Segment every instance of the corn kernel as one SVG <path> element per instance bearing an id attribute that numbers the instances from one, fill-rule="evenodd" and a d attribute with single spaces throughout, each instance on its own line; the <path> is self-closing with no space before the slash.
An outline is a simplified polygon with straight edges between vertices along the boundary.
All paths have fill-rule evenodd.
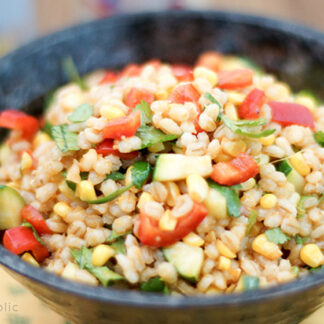
<path id="1" fill-rule="evenodd" d="M 224 152 L 225 153 L 232 156 L 232 157 L 236 157 L 241 153 L 245 152 L 246 150 L 247 145 L 246 144 L 243 140 L 234 140 L 236 141 L 225 140 L 225 137 L 224 140 L 222 142 L 222 149 Z"/>
<path id="2" fill-rule="evenodd" d="M 131 173 L 132 166 L 129 166 L 127 169 L 126 173 L 125 174 L 125 185 L 127 186 L 133 183 L 132 176 L 132 171 Z"/>
<path id="3" fill-rule="evenodd" d="M 165 211 L 159 221 L 159 227 L 161 230 L 168 231 L 173 231 L 175 228 L 177 224 L 177 219 L 173 217 L 173 216 L 170 210 L 166 210 L 168 211 Z"/>
<path id="4" fill-rule="evenodd" d="M 63 202 L 59 202 L 54 205 L 53 210 L 57 215 L 63 218 L 65 218 L 71 210 L 71 208 L 67 203 Z"/>
<path id="5" fill-rule="evenodd" d="M 269 146 L 273 144 L 275 140 L 275 136 L 276 135 L 272 134 L 271 135 L 264 137 L 259 138 L 258 140 L 261 144 L 265 146 Z"/>
<path id="6" fill-rule="evenodd" d="M 298 152 L 289 159 L 290 162 L 295 169 L 303 176 L 307 176 L 311 171 L 310 167 L 309 166 L 306 162 L 301 152 Z"/>
<path id="7" fill-rule="evenodd" d="M 191 232 L 183 238 L 183 242 L 191 246 L 198 247 L 202 246 L 204 244 L 204 240 L 198 235 L 193 232 Z"/>
<path id="8" fill-rule="evenodd" d="M 221 240 L 216 240 L 216 246 L 218 250 L 221 255 L 226 257 L 230 259 L 232 259 L 236 258 L 236 254 L 229 249 Z"/>
<path id="9" fill-rule="evenodd" d="M 227 162 L 232 160 L 233 158 L 233 157 L 229 155 L 224 153 L 225 152 L 220 152 L 216 157 L 214 160 L 216 161 L 214 162 Z"/>
<path id="10" fill-rule="evenodd" d="M 30 253 L 27 252 L 23 254 L 21 258 L 23 260 L 34 266 L 39 267 L 39 264 L 35 259 Z"/>
<path id="11" fill-rule="evenodd" d="M 208 211 L 208 214 L 213 217 L 217 219 L 224 219 L 228 217 L 227 212 L 227 202 L 225 197 L 217 190 L 213 188 L 210 188 L 209 191 L 208 195 L 204 202 L 205 205 Z"/>
<path id="12" fill-rule="evenodd" d="M 228 101 L 233 104 L 235 105 L 239 105 L 244 101 L 245 97 L 245 95 L 238 92 L 230 91 L 226 94 L 228 94 Z"/>
<path id="13" fill-rule="evenodd" d="M 9 146 L 5 144 L 2 144 L 0 147 L 0 164 L 3 165 L 7 162 L 8 158 L 11 156 L 11 150 Z"/>
<path id="14" fill-rule="evenodd" d="M 278 200 L 276 196 L 272 194 L 266 194 L 261 198 L 260 203 L 261 207 L 265 209 L 269 209 L 274 208 L 277 204 L 277 200 Z"/>
<path id="15" fill-rule="evenodd" d="M 189 195 L 195 202 L 200 202 L 204 201 L 207 197 L 208 196 L 209 188 L 207 181 L 201 176 L 197 174 L 193 174 L 189 176 L 188 176 L 186 180 Z"/>
<path id="16" fill-rule="evenodd" d="M 65 180 L 60 183 L 58 188 L 61 193 L 65 195 L 65 196 L 71 200 L 75 200 L 76 198 L 74 191 L 68 186 Z"/>
<path id="17" fill-rule="evenodd" d="M 305 244 L 300 251 L 300 257 L 303 262 L 309 266 L 315 268 L 321 266 L 324 262 L 324 256 L 322 252 L 319 247 L 315 244 Z"/>
<path id="18" fill-rule="evenodd" d="M 104 244 L 99 244 L 101 245 L 96 246 L 93 251 L 91 261 L 94 266 L 98 266 L 99 267 L 104 265 L 111 257 L 115 255 L 115 250 L 109 246 Z"/>
<path id="19" fill-rule="evenodd" d="M 164 90 L 165 89 L 161 89 L 155 92 L 155 96 L 157 100 L 163 100 L 168 99 L 169 95 L 168 91 Z"/>
<path id="20" fill-rule="evenodd" d="M 115 106 L 109 105 L 104 105 L 100 107 L 100 114 L 108 120 L 108 121 L 111 120 L 125 116 L 125 115 L 124 111 L 120 108 Z"/>
<path id="21" fill-rule="evenodd" d="M 232 103 L 227 103 L 225 106 L 225 112 L 227 117 L 234 121 L 237 121 L 239 119 L 238 116 L 236 108 Z"/>
<path id="22" fill-rule="evenodd" d="M 35 148 L 46 142 L 51 141 L 51 139 L 49 135 L 44 132 L 40 131 L 36 134 L 36 135 L 33 141 L 33 145 Z"/>
<path id="23" fill-rule="evenodd" d="M 81 200 L 85 201 L 89 200 L 93 200 L 97 199 L 97 198 L 93 184 L 89 181 L 88 180 L 84 180 L 77 184 L 77 193 Z"/>
<path id="24" fill-rule="evenodd" d="M 24 151 L 21 157 L 21 161 L 20 166 L 21 171 L 23 171 L 27 170 L 31 168 L 33 164 L 33 160 L 30 154 Z"/>
<path id="25" fill-rule="evenodd" d="M 296 103 L 302 105 L 306 106 L 311 112 L 314 112 L 316 105 L 313 99 L 310 97 L 306 95 L 298 95 L 295 100 Z"/>
<path id="26" fill-rule="evenodd" d="M 81 269 L 75 264 L 71 262 L 69 262 L 64 269 L 61 275 L 63 278 L 91 285 L 98 285 L 98 282 L 94 276 L 92 275 L 87 271 L 83 269 Z"/>
<path id="27" fill-rule="evenodd" d="M 147 203 L 145 202 L 154 201 L 153 197 L 150 193 L 146 192 L 143 192 L 140 197 L 138 202 L 137 206 L 139 209 L 143 208 L 143 206 Z"/>
<path id="28" fill-rule="evenodd" d="M 283 254 L 278 246 L 278 245 L 268 240 L 265 234 L 259 234 L 254 240 L 252 244 L 252 249 L 256 252 L 271 260 L 274 260 L 278 258 Z"/>
<path id="29" fill-rule="evenodd" d="M 155 153 L 164 150 L 165 147 L 163 143 L 158 143 L 154 144 L 148 148 L 149 152 Z"/>
<path id="30" fill-rule="evenodd" d="M 231 259 L 228 258 L 223 256 L 220 256 L 218 265 L 218 269 L 223 270 L 228 270 L 231 266 Z"/>
<path id="31" fill-rule="evenodd" d="M 215 86 L 218 82 L 218 78 L 217 74 L 213 71 L 201 66 L 200 67 L 196 67 L 193 72 L 193 75 L 195 79 L 202 78 L 207 79 L 212 86 Z"/>

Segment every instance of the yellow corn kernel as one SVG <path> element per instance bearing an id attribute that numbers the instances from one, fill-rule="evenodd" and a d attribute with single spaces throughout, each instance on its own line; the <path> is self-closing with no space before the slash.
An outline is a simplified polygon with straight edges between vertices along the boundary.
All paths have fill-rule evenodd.
<path id="1" fill-rule="evenodd" d="M 299 104 L 306 106 L 311 112 L 314 112 L 316 105 L 313 99 L 310 97 L 306 95 L 298 95 L 295 100 L 296 103 Z"/>
<path id="2" fill-rule="evenodd" d="M 54 205 L 53 210 L 55 213 L 57 215 L 63 218 L 65 218 L 71 210 L 71 207 L 65 202 L 59 202 Z"/>
<path id="3" fill-rule="evenodd" d="M 115 106 L 109 105 L 104 105 L 100 107 L 100 114 L 108 120 L 108 121 L 111 120 L 125 116 L 125 115 L 124 111 L 120 108 Z"/>
<path id="4" fill-rule="evenodd" d="M 23 260 L 34 266 L 39 267 L 39 264 L 35 259 L 30 253 L 27 252 L 23 254 L 21 258 Z"/>
<path id="5" fill-rule="evenodd" d="M 148 148 L 149 151 L 153 153 L 159 152 L 163 150 L 164 150 L 165 147 L 163 143 L 158 143 L 154 144 Z"/>
<path id="6" fill-rule="evenodd" d="M 211 85 L 214 86 L 218 83 L 218 78 L 217 74 L 213 71 L 201 66 L 200 67 L 196 67 L 193 72 L 193 75 L 195 79 L 199 78 L 203 78 L 208 80 Z"/>
<path id="7" fill-rule="evenodd" d="M 142 207 L 147 203 L 145 202 L 154 201 L 153 196 L 151 194 L 147 192 L 143 192 L 140 197 L 137 205 L 138 209 L 144 208 Z"/>
<path id="8" fill-rule="evenodd" d="M 268 240 L 265 234 L 259 234 L 254 240 L 252 244 L 252 249 L 256 252 L 271 260 L 274 260 L 278 258 L 282 255 L 282 253 L 278 245 Z"/>
<path id="9" fill-rule="evenodd" d="M 224 153 L 225 152 L 220 152 L 216 157 L 214 160 L 216 161 L 214 162 L 227 162 L 232 160 L 233 158 L 233 157 L 229 155 Z"/>
<path id="10" fill-rule="evenodd" d="M 303 176 L 307 176 L 311 171 L 310 167 L 309 166 L 306 162 L 301 152 L 298 152 L 289 159 L 290 162 L 295 169 Z"/>
<path id="11" fill-rule="evenodd" d="M 97 199 L 97 197 L 95 191 L 94 186 L 91 182 L 87 180 L 84 180 L 77 184 L 77 193 L 81 200 L 85 201 L 89 200 L 93 200 Z"/>
<path id="12" fill-rule="evenodd" d="M 222 270 L 226 270 L 230 269 L 231 265 L 231 259 L 228 258 L 223 256 L 220 256 L 218 264 L 218 269 Z"/>
<path id="13" fill-rule="evenodd" d="M 264 137 L 259 138 L 258 140 L 261 144 L 265 146 L 269 146 L 273 144 L 275 140 L 275 136 L 276 135 L 272 134 L 271 135 Z"/>
<path id="14" fill-rule="evenodd" d="M 65 195 L 65 196 L 71 200 L 75 200 L 76 198 L 74 191 L 68 186 L 65 180 L 60 183 L 58 188 L 61 193 Z"/>
<path id="15" fill-rule="evenodd" d="M 226 94 L 228 94 L 228 101 L 233 104 L 235 105 L 239 105 L 244 101 L 245 97 L 245 95 L 238 92 L 232 91 L 230 91 Z"/>
<path id="16" fill-rule="evenodd" d="M 42 144 L 46 142 L 51 141 L 51 139 L 49 135 L 42 131 L 39 131 L 36 135 L 33 141 L 33 146 L 36 147 L 37 147 Z"/>
<path id="17" fill-rule="evenodd" d="M 228 217 L 227 212 L 227 202 L 225 197 L 217 190 L 213 188 L 210 188 L 209 191 L 208 195 L 204 202 L 205 207 L 206 206 L 209 215 L 217 219 L 223 219 Z"/>
<path id="18" fill-rule="evenodd" d="M 238 116 L 236 108 L 232 103 L 227 103 L 225 106 L 225 112 L 227 117 L 234 121 L 237 121 L 239 119 Z"/>
<path id="19" fill-rule="evenodd" d="M 278 199 L 277 198 L 275 195 L 271 194 L 266 194 L 261 198 L 260 203 L 261 207 L 265 209 L 269 209 L 274 208 L 277 204 Z"/>
<path id="20" fill-rule="evenodd" d="M 125 185 L 127 186 L 133 183 L 132 176 L 132 171 L 131 173 L 132 166 L 129 166 L 127 169 L 126 173 L 125 174 Z"/>
<path id="21" fill-rule="evenodd" d="M 99 267 L 104 265 L 111 257 L 115 255 L 115 250 L 109 246 L 104 244 L 100 244 L 94 248 L 92 255 L 91 262 L 94 266 L 98 266 Z"/>
<path id="22" fill-rule="evenodd" d="M 324 256 L 322 252 L 319 247 L 315 244 L 305 244 L 300 251 L 300 257 L 303 262 L 309 266 L 315 268 L 321 266 L 324 262 Z"/>
<path id="23" fill-rule="evenodd" d="M 21 160 L 20 167 L 21 171 L 23 171 L 27 170 L 31 168 L 33 163 L 33 160 L 30 154 L 26 152 L 23 152 L 22 157 L 21 155 Z"/>
<path id="24" fill-rule="evenodd" d="M 155 96 L 157 100 L 164 100 L 168 98 L 169 96 L 169 92 L 167 90 L 161 89 L 155 92 Z"/>
<path id="25" fill-rule="evenodd" d="M 177 219 L 173 217 L 173 216 L 170 210 L 166 210 L 168 211 L 165 211 L 159 221 L 159 228 L 165 231 L 173 231 L 175 228 L 177 224 Z"/>
<path id="26" fill-rule="evenodd" d="M 221 61 L 220 70 L 232 70 L 246 68 L 246 63 L 241 59 L 237 57 L 233 56 L 225 56 Z"/>
<path id="27" fill-rule="evenodd" d="M 242 140 L 234 140 L 236 141 L 225 140 L 225 137 L 224 140 L 222 142 L 222 149 L 224 152 L 225 153 L 232 156 L 232 157 L 236 157 L 241 153 L 245 152 L 247 147 L 246 143 Z"/>
<path id="28" fill-rule="evenodd" d="M 221 255 L 226 257 L 230 259 L 232 259 L 236 258 L 236 254 L 229 249 L 221 240 L 216 240 L 216 246 L 218 250 Z"/>
<path id="29" fill-rule="evenodd" d="M 204 240 L 198 235 L 193 232 L 191 232 L 183 238 L 183 242 L 191 246 L 198 247 L 202 246 L 204 244 Z"/>
<path id="30" fill-rule="evenodd" d="M 193 200 L 197 202 L 201 202 L 205 200 L 208 196 L 209 188 L 207 181 L 201 176 L 197 174 L 191 174 L 193 175 L 189 175 L 186 179 L 186 182 L 188 190 L 189 195 Z"/>
<path id="31" fill-rule="evenodd" d="M 241 184 L 242 189 L 243 191 L 247 191 L 253 188 L 256 184 L 256 182 L 254 178 L 251 178 L 246 181 L 242 183 Z"/>

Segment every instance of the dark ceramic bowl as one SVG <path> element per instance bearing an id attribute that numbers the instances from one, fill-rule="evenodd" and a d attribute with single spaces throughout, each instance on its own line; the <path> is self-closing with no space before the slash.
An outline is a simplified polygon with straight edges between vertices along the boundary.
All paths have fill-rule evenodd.
<path id="1" fill-rule="evenodd" d="M 320 33 L 292 24 L 261 18 L 230 13 L 177 11 L 179 12 L 149 13 L 119 16 L 71 28 L 43 38 L 20 49 L 0 60 L 0 104 L 1 110 L 8 107 L 23 108 L 36 114 L 41 112 L 42 96 L 51 89 L 63 84 L 65 80 L 61 68 L 61 58 L 67 55 L 72 56 L 82 74 L 98 68 L 107 67 L 113 68 L 122 66 L 130 62 L 140 62 L 153 58 L 159 58 L 166 61 L 192 63 L 201 52 L 212 49 L 246 56 L 254 60 L 266 70 L 273 73 L 290 84 L 296 90 L 307 88 L 324 98 L 324 36 Z M 67 281 L 37 268 L 32 267 L 0 246 L 0 261 L 11 275 L 27 287 L 50 307 L 73 322 L 93 324 L 100 323 L 126 323 L 130 324 L 175 323 L 297 323 L 317 309 L 324 300 L 324 274 L 314 274 L 290 283 L 272 288 L 232 295 L 221 295 L 213 297 L 181 297 L 145 294 L 139 292 L 90 287 Z"/>

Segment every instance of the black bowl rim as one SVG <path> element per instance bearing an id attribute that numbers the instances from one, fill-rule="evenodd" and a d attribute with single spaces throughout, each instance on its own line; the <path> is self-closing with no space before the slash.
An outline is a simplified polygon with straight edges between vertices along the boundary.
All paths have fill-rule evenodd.
<path id="1" fill-rule="evenodd" d="M 211 296 L 190 296 L 184 297 L 160 295 L 129 290 L 108 289 L 103 287 L 93 287 L 69 281 L 45 271 L 40 268 L 36 268 L 23 261 L 0 245 L 0 264 L 12 271 L 35 282 L 62 292 L 105 303 L 116 304 L 134 307 L 175 309 L 180 308 L 206 308 L 210 307 L 227 308 L 237 305 L 241 306 L 259 303 L 288 296 L 318 288 L 324 286 L 324 273 L 317 273 L 300 278 L 292 282 L 273 287 L 240 293 Z M 127 23 L 131 20 L 137 20 L 158 17 L 171 17 L 175 19 L 183 17 L 200 17 L 206 19 L 215 19 L 262 27 L 292 35 L 293 37 L 322 44 L 324 47 L 324 34 L 313 29 L 294 23 L 257 16 L 232 12 L 179 10 L 178 11 L 147 12 L 131 14 L 123 14 L 78 25 L 50 34 L 17 49 L 0 60 L 0 66 L 9 60 L 26 53 L 31 54 L 44 45 L 59 42 L 68 38 L 74 32 L 81 33 L 89 27 L 95 24 L 105 26 L 107 20 L 115 25 Z"/>

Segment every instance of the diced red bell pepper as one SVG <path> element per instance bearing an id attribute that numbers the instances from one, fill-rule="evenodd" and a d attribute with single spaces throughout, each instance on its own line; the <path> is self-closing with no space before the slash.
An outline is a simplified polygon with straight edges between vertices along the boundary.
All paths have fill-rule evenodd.
<path id="1" fill-rule="evenodd" d="M 112 84 L 116 82 L 119 78 L 119 76 L 116 72 L 107 70 L 103 78 L 100 82 L 99 84 L 101 85 L 104 84 Z"/>
<path id="2" fill-rule="evenodd" d="M 200 203 L 194 202 L 192 210 L 186 215 L 178 219 L 176 227 L 173 231 L 165 231 L 160 229 L 159 226 L 158 221 L 148 216 L 142 211 L 140 213 L 140 218 L 138 232 L 138 236 L 141 242 L 146 245 L 156 247 L 163 247 L 171 245 L 175 243 L 194 230 L 200 224 L 207 214 L 208 212 L 205 206 Z"/>
<path id="3" fill-rule="evenodd" d="M 171 66 L 172 72 L 177 79 L 177 80 L 181 82 L 186 81 L 191 82 L 189 81 L 193 81 L 193 71 L 192 67 L 184 64 L 174 64 Z"/>
<path id="4" fill-rule="evenodd" d="M 114 142 L 113 144 L 113 140 L 109 139 L 105 139 L 104 141 L 99 144 L 98 145 L 96 149 L 97 153 L 102 155 L 105 156 L 112 154 L 119 157 L 124 160 L 130 160 L 134 159 L 138 157 L 138 151 L 135 151 L 127 153 L 122 153 L 117 150 L 113 148 Z"/>
<path id="5" fill-rule="evenodd" d="M 252 177 L 256 176 L 259 172 L 259 167 L 255 160 L 252 157 L 245 153 L 242 153 L 232 160 L 228 162 L 219 162 L 213 166 L 213 171 L 211 175 L 212 180 L 222 185 L 229 186 L 239 184 L 246 181 Z"/>
<path id="6" fill-rule="evenodd" d="M 34 134 L 38 131 L 39 127 L 39 122 L 35 117 L 28 115 L 25 113 L 21 111 L 15 110 L 5 110 L 0 113 L 0 127 L 9 128 L 9 129 L 22 131 L 22 136 L 27 139 L 31 139 Z"/>
<path id="7" fill-rule="evenodd" d="M 106 138 L 111 139 L 120 139 L 124 136 L 126 137 L 130 137 L 134 135 L 141 124 L 141 113 L 138 109 L 137 111 L 133 111 L 133 112 L 126 116 L 114 119 L 108 122 L 103 130 L 103 138 L 106 139 Z"/>
<path id="8" fill-rule="evenodd" d="M 142 67 L 136 64 L 128 64 L 121 72 L 120 77 L 128 77 L 139 76 L 142 70 Z"/>
<path id="9" fill-rule="evenodd" d="M 196 104 L 198 104 L 199 98 L 200 98 L 200 94 L 196 88 L 190 83 L 186 84 L 183 84 L 176 87 L 172 92 L 169 97 L 169 100 L 174 103 L 183 104 L 186 102 L 192 102 Z"/>
<path id="10" fill-rule="evenodd" d="M 312 112 L 306 107 L 302 105 L 294 103 L 287 103 L 283 102 L 269 101 L 269 105 L 272 111 L 272 120 L 279 123 L 284 126 L 294 125 L 295 124 L 308 127 L 313 128 L 315 127 L 314 122 L 314 118 Z"/>
<path id="11" fill-rule="evenodd" d="M 150 105 L 154 100 L 154 94 L 149 91 L 142 89 L 135 88 L 131 88 L 127 95 L 125 100 L 125 104 L 131 109 L 133 109 L 139 104 L 143 101 L 147 102 Z"/>
<path id="12" fill-rule="evenodd" d="M 243 88 L 249 86 L 253 84 L 253 71 L 249 69 L 238 69 L 234 70 L 228 70 L 220 71 L 218 75 L 219 79 L 218 83 L 218 87 L 224 89 L 232 89 Z"/>
<path id="13" fill-rule="evenodd" d="M 45 220 L 39 211 L 35 209 L 35 208 L 28 204 L 23 208 L 20 212 L 22 219 L 26 221 L 32 225 L 39 234 L 51 234 L 52 232 L 49 228 Z"/>
<path id="14" fill-rule="evenodd" d="M 245 119 L 255 119 L 260 117 L 260 112 L 262 107 L 266 101 L 266 97 L 265 92 L 259 89 L 253 89 L 246 97 L 242 104 L 238 107 L 238 113 L 240 118 Z"/>
<path id="15" fill-rule="evenodd" d="M 18 226 L 5 231 L 3 239 L 3 243 L 4 247 L 13 253 L 17 255 L 21 254 L 27 251 L 31 251 L 35 258 L 38 262 L 42 262 L 45 258 L 49 256 L 48 249 L 39 242 L 38 242 L 33 233 L 31 229 L 24 226 Z"/>
<path id="16" fill-rule="evenodd" d="M 196 66 L 202 66 L 212 70 L 216 72 L 217 70 L 218 72 L 221 63 L 222 57 L 220 53 L 213 51 L 208 51 L 199 56 L 199 57 L 196 63 Z"/>

